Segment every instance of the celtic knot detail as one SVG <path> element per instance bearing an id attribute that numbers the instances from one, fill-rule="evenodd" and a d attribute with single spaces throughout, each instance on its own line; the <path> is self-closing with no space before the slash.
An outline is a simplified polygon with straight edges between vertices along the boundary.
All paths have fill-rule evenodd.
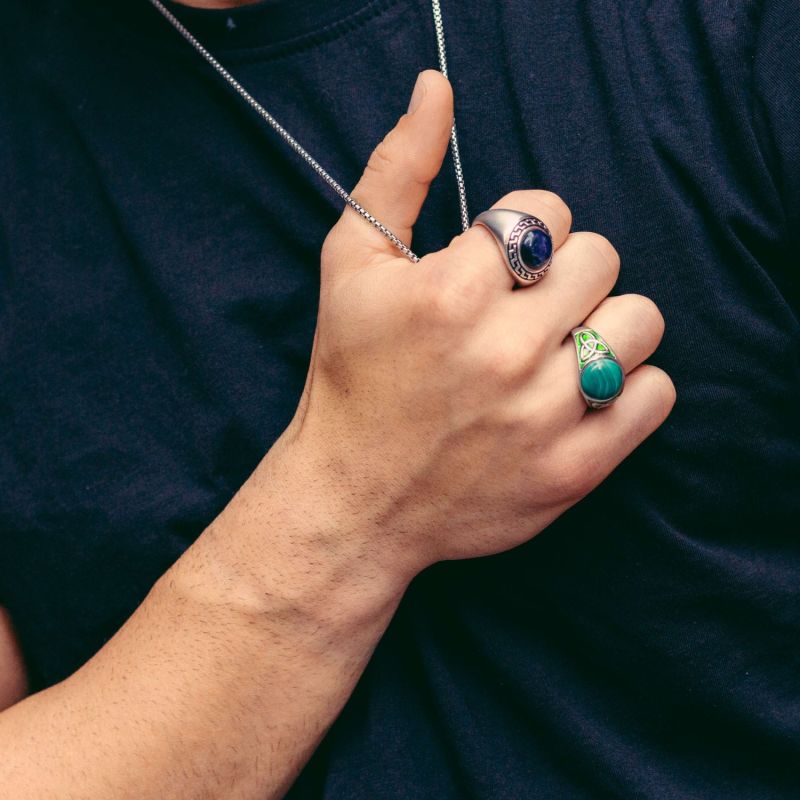
<path id="1" fill-rule="evenodd" d="M 588 329 L 578 332 L 575 336 L 575 342 L 578 353 L 579 365 L 581 369 L 590 361 L 597 358 L 606 357 L 615 358 L 614 353 L 608 345 L 599 335 L 596 331 Z"/>

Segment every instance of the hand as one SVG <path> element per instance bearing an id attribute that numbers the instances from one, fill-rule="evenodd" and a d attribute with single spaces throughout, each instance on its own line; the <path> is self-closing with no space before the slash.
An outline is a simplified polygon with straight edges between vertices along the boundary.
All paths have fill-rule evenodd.
<path id="1" fill-rule="evenodd" d="M 511 279 L 489 232 L 477 227 L 455 238 L 449 246 L 413 265 L 348 207 L 323 247 L 319 322 L 304 396 L 289 428 L 225 509 L 168 571 L 125 625 L 86 665 L 65 681 L 0 713 L 4 797 L 282 798 L 349 696 L 412 576 L 434 561 L 499 552 L 529 539 L 596 485 L 667 416 L 675 398 L 672 384 L 664 372 L 640 364 L 657 347 L 664 323 L 654 304 L 638 295 L 605 299 L 617 277 L 618 259 L 611 245 L 596 234 L 569 234 L 570 214 L 563 202 L 547 192 L 520 191 L 501 199 L 500 205 L 534 213 L 548 222 L 557 248 L 549 276 L 539 285 L 511 292 Z M 439 73 L 428 71 L 414 113 L 404 116 L 375 153 L 353 195 L 406 242 L 446 148 L 452 116 L 450 86 Z M 610 408 L 588 414 L 579 390 L 569 329 L 587 319 L 609 340 L 629 374 L 625 391 Z"/>
<path id="2" fill-rule="evenodd" d="M 541 283 L 516 291 L 492 235 L 479 226 L 455 237 L 447 247 L 412 263 L 348 206 L 326 239 L 322 253 L 319 319 L 307 385 L 296 416 L 280 444 L 307 486 L 326 493 L 325 513 L 349 520 L 342 535 L 361 537 L 361 550 L 389 568 L 411 575 L 437 560 L 471 557 L 500 552 L 528 540 L 596 486 L 668 416 L 676 397 L 672 382 L 662 370 L 640 364 L 656 349 L 663 332 L 663 318 L 653 302 L 637 294 L 607 298 L 618 276 L 619 258 L 611 244 L 597 233 L 570 233 L 571 215 L 565 203 L 551 192 L 513 191 L 495 205 L 533 213 L 549 225 L 555 251 L 551 271 Z M 448 81 L 431 69 L 421 74 L 413 106 L 375 151 L 352 196 L 408 244 L 430 183 L 441 167 L 452 121 L 452 95 Z M 584 322 L 598 329 L 613 347 L 627 374 L 625 391 L 611 407 L 589 412 L 578 388 L 577 365 L 570 329 Z"/>

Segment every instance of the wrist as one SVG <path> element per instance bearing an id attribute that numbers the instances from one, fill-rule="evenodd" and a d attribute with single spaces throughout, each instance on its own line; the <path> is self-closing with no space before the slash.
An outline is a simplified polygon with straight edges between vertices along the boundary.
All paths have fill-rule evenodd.
<path id="1" fill-rule="evenodd" d="M 402 568 L 399 558 L 392 558 L 385 545 L 358 516 L 347 510 L 336 496 L 335 488 L 303 455 L 281 440 L 273 447 L 241 489 L 185 555 L 182 566 L 192 584 L 203 596 L 203 601 L 239 607 L 247 615 L 275 616 L 326 629 L 387 623 L 415 572 Z"/>

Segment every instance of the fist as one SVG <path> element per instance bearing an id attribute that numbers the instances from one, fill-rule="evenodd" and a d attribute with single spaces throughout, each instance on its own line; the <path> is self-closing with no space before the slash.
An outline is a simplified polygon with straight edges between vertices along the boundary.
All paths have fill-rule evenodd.
<path id="1" fill-rule="evenodd" d="M 548 223 L 555 251 L 549 274 L 541 283 L 516 291 L 496 242 L 485 228 L 474 227 L 454 238 L 447 247 L 413 263 L 348 206 L 323 245 L 318 325 L 307 384 L 295 417 L 281 445 L 325 499 L 326 511 L 347 522 L 343 534 L 360 538 L 360 551 L 409 576 L 438 560 L 479 556 L 509 549 L 531 538 L 601 482 L 638 445 L 664 421 L 676 400 L 673 384 L 662 370 L 642 364 L 658 346 L 665 325 L 655 303 L 640 295 L 608 297 L 620 270 L 619 254 L 603 236 L 587 232 L 570 232 L 572 214 L 562 200 L 547 191 L 523 190 L 501 197 L 495 206 L 531 213 Z M 410 108 L 374 152 L 352 196 L 407 244 L 431 182 L 442 166 L 453 118 L 451 88 L 442 74 L 431 70 L 421 74 Z M 579 389 L 577 360 L 570 330 L 581 323 L 597 329 L 613 348 L 627 376 L 625 390 L 609 408 L 589 411 Z"/>

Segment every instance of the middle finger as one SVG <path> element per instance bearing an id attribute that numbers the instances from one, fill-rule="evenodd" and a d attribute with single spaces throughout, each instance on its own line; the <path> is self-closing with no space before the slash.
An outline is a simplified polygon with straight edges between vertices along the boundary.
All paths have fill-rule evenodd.
<path id="1" fill-rule="evenodd" d="M 608 295 L 614 287 L 619 273 L 620 259 L 614 247 L 601 235 L 588 232 L 577 232 L 569 235 L 566 241 L 554 255 L 550 272 L 540 283 L 511 293 L 497 310 L 509 328 L 515 331 L 516 340 L 525 342 L 527 330 L 530 347 L 549 351 L 557 347 L 573 327 L 580 324 Z"/>

